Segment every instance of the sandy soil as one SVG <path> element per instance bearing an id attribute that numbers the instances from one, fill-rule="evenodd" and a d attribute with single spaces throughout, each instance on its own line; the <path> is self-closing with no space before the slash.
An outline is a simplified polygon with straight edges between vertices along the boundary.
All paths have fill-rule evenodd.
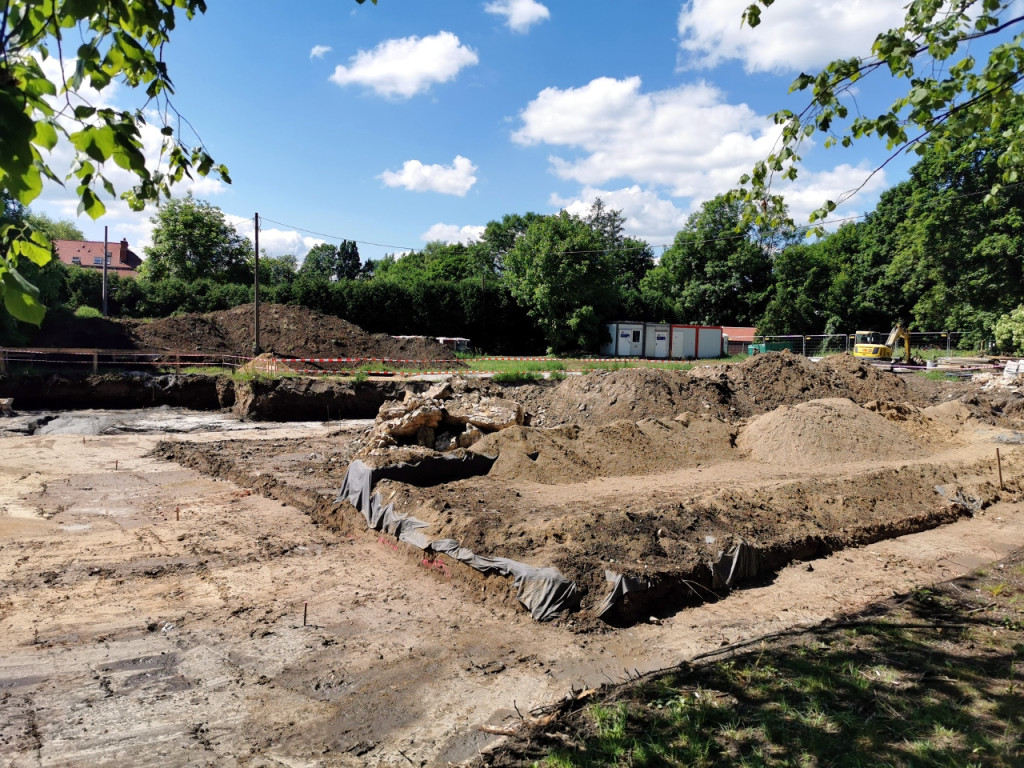
<path id="1" fill-rule="evenodd" d="M 368 766 L 443 766 L 471 761 L 497 739 L 479 726 L 501 726 L 576 689 L 672 665 L 718 646 L 819 623 L 915 587 L 958 575 L 1010 553 L 1024 536 L 1019 395 L 983 393 L 976 387 L 882 377 L 841 360 L 819 369 L 783 356 L 762 359 L 696 376 L 619 372 L 517 391 L 538 426 L 502 432 L 481 442 L 500 455 L 489 476 L 422 488 L 395 483 L 387 489 L 406 508 L 487 553 L 553 562 L 594 593 L 602 571 L 682 573 L 712 535 L 723 539 L 738 533 L 767 545 L 815 535 L 836 553 L 781 566 L 762 581 L 691 608 L 645 612 L 637 624 L 617 629 L 580 610 L 549 623 L 534 622 L 511 598 L 504 580 L 466 577 L 463 569 L 367 529 L 354 509 L 333 499 L 348 464 L 367 440 L 368 422 L 273 427 L 241 433 L 11 436 L 0 444 L 0 766 L 116 765 Z M 995 448 L 1002 454 L 1003 488 L 996 476 Z"/>
<path id="2" fill-rule="evenodd" d="M 32 437 L 3 440 L 0 479 L 0 706 L 0 762 L 8 766 L 63 765 L 444 765 L 470 759 L 494 737 L 477 730 L 482 723 L 498 724 L 580 687 L 676 663 L 711 647 L 810 624 L 936 579 L 952 576 L 1007 553 L 1024 533 L 1024 508 L 1010 500 L 943 528 L 836 554 L 826 559 L 785 568 L 771 584 L 735 592 L 727 599 L 623 630 L 580 634 L 565 626 L 542 625 L 499 603 L 481 602 L 369 531 L 338 537 L 291 507 L 146 455 L 157 436 Z M 286 429 L 250 436 L 252 446 L 298 436 Z"/>

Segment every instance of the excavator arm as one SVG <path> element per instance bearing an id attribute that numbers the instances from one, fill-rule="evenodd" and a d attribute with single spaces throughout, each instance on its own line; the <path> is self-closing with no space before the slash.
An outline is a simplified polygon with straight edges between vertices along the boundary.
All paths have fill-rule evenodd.
<path id="1" fill-rule="evenodd" d="M 902 340 L 903 344 L 903 360 L 906 364 L 910 362 L 910 334 L 902 325 L 895 325 L 892 329 L 885 345 L 893 352 L 893 357 L 896 358 L 896 345 L 898 341 Z"/>

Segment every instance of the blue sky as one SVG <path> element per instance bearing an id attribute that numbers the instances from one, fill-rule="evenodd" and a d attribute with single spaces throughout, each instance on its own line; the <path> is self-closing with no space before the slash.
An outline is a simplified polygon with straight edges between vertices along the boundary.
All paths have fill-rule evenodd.
<path id="1" fill-rule="evenodd" d="M 784 0 L 765 12 L 759 29 L 740 27 L 741 10 L 750 0 L 665 1 L 547 0 L 384 0 L 359 6 L 352 0 L 309 0 L 287 3 L 264 0 L 211 0 L 207 14 L 180 23 L 164 53 L 176 88 L 173 104 L 210 151 L 231 170 L 231 186 L 207 178 L 193 185 L 193 194 L 217 206 L 249 238 L 255 211 L 263 218 L 259 244 L 272 255 L 291 253 L 301 258 L 314 243 L 355 240 L 364 259 L 421 248 L 430 240 L 469 241 L 489 222 L 510 213 L 584 212 L 596 196 L 625 215 L 627 234 L 644 239 L 661 251 L 701 202 L 729 189 L 772 145 L 775 130 L 767 116 L 779 107 L 802 108 L 804 100 L 786 93 L 794 77 L 838 57 L 866 53 L 877 31 L 898 24 L 903 3 L 892 0 Z M 806 165 L 793 188 L 781 189 L 798 221 L 823 202 L 862 183 L 887 153 L 879 142 L 864 142 L 849 150 L 823 149 L 819 144 L 805 148 Z M 53 185 L 31 209 L 75 221 L 89 239 L 126 238 L 140 254 L 148 242 L 153 210 L 135 214 L 114 200 L 106 216 L 96 222 L 75 215 L 74 196 Z M 853 215 L 871 209 L 881 191 L 902 178 L 911 162 L 902 158 L 872 178 L 836 215 Z M 896 90 L 882 80 L 857 94 L 856 107 L 873 114 Z M 137 95 L 122 86 L 91 98 L 124 107 L 136 107 Z"/>

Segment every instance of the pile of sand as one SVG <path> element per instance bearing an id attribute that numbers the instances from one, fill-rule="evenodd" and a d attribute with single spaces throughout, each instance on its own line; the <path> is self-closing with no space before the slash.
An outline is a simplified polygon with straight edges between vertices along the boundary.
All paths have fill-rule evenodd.
<path id="1" fill-rule="evenodd" d="M 547 484 L 575 483 L 601 477 L 649 474 L 681 467 L 720 462 L 733 458 L 736 427 L 714 417 L 684 414 L 678 419 L 644 419 L 637 422 L 622 420 L 596 427 L 564 426 L 548 429 L 517 427 L 490 434 L 473 446 L 474 451 L 498 457 L 488 476 L 511 482 L 535 482 Z"/>
<path id="2" fill-rule="evenodd" d="M 642 369 L 622 369 L 610 372 L 591 372 L 581 376 L 568 378 L 539 401 L 531 404 L 537 425 L 549 426 L 568 423 L 594 425 L 625 419 L 633 421 L 648 418 L 670 419 L 683 412 L 712 415 L 727 419 L 756 416 L 782 405 L 790 405 L 818 398 L 846 398 L 862 403 L 871 400 L 902 402 L 909 398 L 907 384 L 898 376 L 862 363 L 849 355 L 837 355 L 817 362 L 786 352 L 774 352 L 749 358 L 740 363 L 699 366 L 689 371 Z"/>
<path id="3" fill-rule="evenodd" d="M 846 462 L 913 458 L 925 455 L 926 451 L 896 423 L 878 412 L 866 410 L 848 399 L 830 398 L 810 401 L 796 406 L 782 406 L 754 420 L 742 430 L 737 441 L 738 448 L 751 452 L 751 457 L 764 462 L 782 464 L 819 465 L 825 473 L 829 465 Z"/>

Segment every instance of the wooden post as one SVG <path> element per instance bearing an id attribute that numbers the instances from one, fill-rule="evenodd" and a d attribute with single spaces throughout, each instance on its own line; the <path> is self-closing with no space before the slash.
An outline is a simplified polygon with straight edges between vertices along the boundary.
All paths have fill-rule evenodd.
<path id="1" fill-rule="evenodd" d="M 94 350 L 92 355 L 93 363 L 93 373 L 98 373 L 98 360 L 99 354 L 98 350 Z"/>
<path id="2" fill-rule="evenodd" d="M 1003 478 L 1002 473 L 1001 462 L 1001 458 L 999 448 L 996 448 L 997 471 L 998 475 L 999 487 L 1000 490 L 1004 490 Z"/>
<path id="3" fill-rule="evenodd" d="M 303 621 L 303 626 L 307 625 L 308 602 L 304 602 Z"/>

